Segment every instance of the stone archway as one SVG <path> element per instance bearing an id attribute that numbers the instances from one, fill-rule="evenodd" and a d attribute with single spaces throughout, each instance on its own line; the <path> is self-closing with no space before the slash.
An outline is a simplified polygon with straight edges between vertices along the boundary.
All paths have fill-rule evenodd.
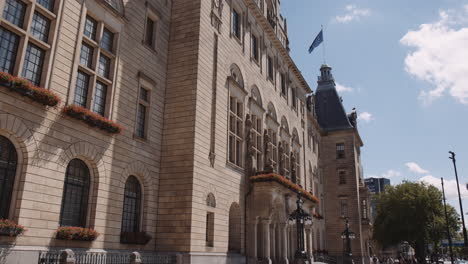
<path id="1" fill-rule="evenodd" d="M 228 223 L 229 228 L 228 247 L 228 251 L 231 252 L 240 253 L 241 249 L 241 212 L 239 204 L 235 203 L 232 203 L 230 207 L 229 214 L 229 225 Z"/>

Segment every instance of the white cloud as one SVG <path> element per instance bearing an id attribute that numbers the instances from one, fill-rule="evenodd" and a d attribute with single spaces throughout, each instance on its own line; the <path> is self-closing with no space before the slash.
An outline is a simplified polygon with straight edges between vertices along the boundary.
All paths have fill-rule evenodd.
<path id="1" fill-rule="evenodd" d="M 402 175 L 399 171 L 393 170 L 392 169 L 382 174 L 383 179 L 384 178 L 389 178 L 398 177 Z"/>
<path id="2" fill-rule="evenodd" d="M 414 162 L 407 162 L 409 163 L 405 163 L 405 164 L 409 170 L 410 171 L 419 174 L 426 174 L 430 173 L 429 171 L 422 168 L 416 163 Z"/>
<path id="3" fill-rule="evenodd" d="M 458 199 L 458 194 L 456 180 L 450 180 L 444 179 L 444 188 L 446 197 L 448 200 L 457 199 Z M 426 175 L 418 180 L 418 181 L 427 183 L 432 185 L 436 187 L 440 190 L 442 190 L 441 179 L 435 177 L 431 175 Z M 460 185 L 460 191 L 462 199 L 464 199 L 468 198 L 468 190 L 462 185 Z"/>
<path id="4" fill-rule="evenodd" d="M 468 23 L 467 15 L 468 13 L 468 5 L 465 5 L 463 11 L 457 12 L 450 10 L 440 12 L 438 21 L 427 24 L 421 24 L 417 30 L 410 31 L 403 36 L 400 40 L 401 44 L 414 48 L 414 51 L 408 53 L 405 59 L 405 70 L 411 75 L 420 80 L 428 82 L 434 86 L 428 89 L 422 90 L 419 95 L 419 99 L 424 103 L 429 103 L 447 93 L 459 102 L 463 104 L 468 104 L 468 63 L 466 63 L 468 56 Z"/>
<path id="5" fill-rule="evenodd" d="M 391 169 L 390 169 L 380 175 L 367 175 L 366 178 L 393 178 L 402 176 L 402 174 L 398 171 Z"/>
<path id="6" fill-rule="evenodd" d="M 358 8 L 354 5 L 348 5 L 344 8 L 346 9 L 346 13 L 344 15 L 338 16 L 335 17 L 335 21 L 339 23 L 348 23 L 355 20 L 359 20 L 361 17 L 365 17 L 370 15 L 371 11 L 368 9 L 362 9 Z"/>
<path id="7" fill-rule="evenodd" d="M 363 112 L 358 115 L 358 120 L 362 120 L 366 122 L 367 123 L 368 123 L 373 120 L 374 120 L 374 118 L 372 114 L 368 112 Z"/>
<path id="8" fill-rule="evenodd" d="M 338 83 L 336 83 L 336 90 L 339 92 L 349 92 L 353 91 L 353 88 L 352 88 L 348 86 L 342 85 Z"/>

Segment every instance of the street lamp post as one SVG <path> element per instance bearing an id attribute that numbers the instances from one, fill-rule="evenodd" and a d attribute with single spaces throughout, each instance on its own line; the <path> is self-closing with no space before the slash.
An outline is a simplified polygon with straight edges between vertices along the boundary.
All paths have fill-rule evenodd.
<path id="1" fill-rule="evenodd" d="M 448 158 L 452 160 L 454 167 L 455 175 L 456 179 L 458 194 L 460 209 L 461 214 L 463 231 L 464 241 L 464 245 L 465 251 L 468 246 L 468 240 L 467 231 L 465 226 L 464 215 L 463 210 L 461 197 L 460 193 L 459 182 L 457 172 L 456 164 L 455 153 L 451 151 L 448 152 L 452 155 Z"/>
<path id="2" fill-rule="evenodd" d="M 355 236 L 354 232 L 350 231 L 349 226 L 349 221 L 347 217 L 346 219 L 345 230 L 342 232 L 341 237 L 345 243 L 343 255 L 344 259 L 344 262 L 350 264 L 352 263 L 352 256 L 351 243 L 351 239 L 353 239 L 356 237 Z"/>
<path id="3" fill-rule="evenodd" d="M 298 192 L 298 198 L 296 202 L 297 209 L 289 215 L 289 220 L 296 223 L 297 235 L 297 249 L 295 253 L 295 264 L 301 264 L 308 263 L 308 255 L 305 250 L 304 231 L 304 227 L 306 223 L 311 223 L 312 219 L 309 213 L 303 210 L 302 206 L 304 202 L 301 198 L 301 192 Z"/>

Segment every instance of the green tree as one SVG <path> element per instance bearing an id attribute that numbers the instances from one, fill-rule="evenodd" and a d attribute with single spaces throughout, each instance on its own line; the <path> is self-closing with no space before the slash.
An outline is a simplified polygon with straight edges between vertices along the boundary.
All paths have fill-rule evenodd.
<path id="1" fill-rule="evenodd" d="M 425 259 L 427 245 L 430 243 L 438 246 L 440 242 L 447 234 L 444 208 L 442 198 L 442 192 L 433 186 L 422 183 L 404 182 L 395 186 L 390 186 L 381 194 L 375 196 L 377 214 L 374 222 L 373 237 L 377 242 L 383 246 L 388 246 L 395 245 L 403 241 L 408 241 L 413 248 L 415 248 L 417 258 L 421 261 Z M 458 231 L 459 227 L 457 223 L 458 215 L 453 206 L 447 205 L 450 230 L 453 235 Z"/>

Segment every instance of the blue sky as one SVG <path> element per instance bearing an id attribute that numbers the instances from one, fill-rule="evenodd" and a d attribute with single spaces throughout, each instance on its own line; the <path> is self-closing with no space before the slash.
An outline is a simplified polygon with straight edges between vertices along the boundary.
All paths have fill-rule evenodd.
<path id="1" fill-rule="evenodd" d="M 322 46 L 318 48 L 310 55 L 306 52 L 323 23 L 327 65 L 332 66 L 334 76 L 348 112 L 355 106 L 360 115 L 359 130 L 365 144 L 362 150 L 362 156 L 365 177 L 389 177 L 393 185 L 405 179 L 414 181 L 422 180 L 440 187 L 440 176 L 446 179 L 446 190 L 450 203 L 459 209 L 452 163 L 448 158 L 448 150 L 455 151 L 463 198 L 467 201 L 468 195 L 465 185 L 468 181 L 468 11 L 468 0 L 326 0 L 282 0 L 282 15 L 287 18 L 291 55 L 314 91 L 320 66 L 323 62 Z M 464 200 L 464 211 L 468 213 L 468 202 Z"/>

